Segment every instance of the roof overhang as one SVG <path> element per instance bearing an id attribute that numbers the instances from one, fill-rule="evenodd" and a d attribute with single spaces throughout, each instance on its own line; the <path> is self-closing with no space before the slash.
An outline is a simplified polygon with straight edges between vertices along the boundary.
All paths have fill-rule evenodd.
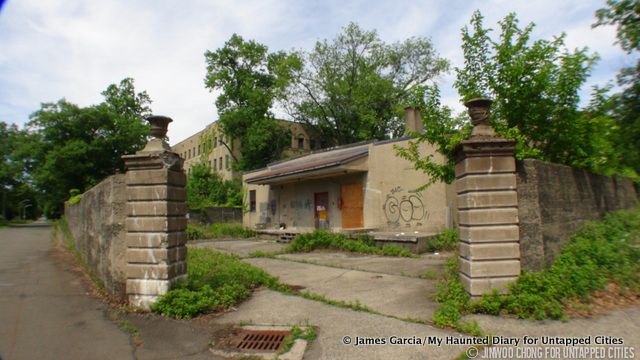
<path id="1" fill-rule="evenodd" d="M 317 161 L 313 161 L 293 166 L 285 166 L 274 170 L 270 170 L 245 180 L 247 184 L 268 185 L 275 185 L 312 180 L 345 175 L 355 173 L 368 172 L 368 166 L 367 161 L 368 155 L 368 151 L 355 154 L 351 154 L 343 156 L 334 157 Z"/>

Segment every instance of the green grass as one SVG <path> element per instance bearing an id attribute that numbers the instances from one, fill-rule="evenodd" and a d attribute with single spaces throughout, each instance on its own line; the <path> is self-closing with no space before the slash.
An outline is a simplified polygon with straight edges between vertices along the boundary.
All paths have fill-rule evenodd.
<path id="1" fill-rule="evenodd" d="M 189 240 L 225 238 L 247 238 L 255 236 L 255 232 L 246 228 L 241 224 L 235 223 L 215 223 L 217 224 L 199 225 L 187 225 L 186 233 Z"/>
<path id="2" fill-rule="evenodd" d="M 253 258 L 274 258 L 280 253 L 278 252 L 271 252 L 263 251 L 257 250 L 259 251 L 255 251 L 248 254 L 248 257 Z"/>
<path id="3" fill-rule="evenodd" d="M 427 245 L 427 250 L 431 252 L 439 251 L 443 251 L 456 250 L 458 245 L 459 237 L 457 229 L 448 229 L 443 232 L 430 239 Z"/>
<path id="4" fill-rule="evenodd" d="M 640 208 L 630 211 L 622 211 L 608 215 L 601 221 L 588 223 L 572 236 L 571 241 L 564 246 L 561 253 L 550 266 L 542 271 L 525 273 L 511 286 L 507 295 L 492 294 L 484 295 L 481 300 L 473 305 L 473 312 L 493 314 L 505 313 L 512 314 L 522 318 L 545 319 L 560 319 L 565 317 L 564 307 L 574 298 L 587 303 L 591 294 L 603 288 L 609 283 L 616 283 L 624 290 L 639 291 L 640 284 Z"/>
<path id="5" fill-rule="evenodd" d="M 307 324 L 306 329 L 303 329 L 297 326 L 292 327 L 290 335 L 286 337 L 283 341 L 283 348 L 277 354 L 283 354 L 288 352 L 292 347 L 296 339 L 301 339 L 305 340 L 309 343 L 315 340 L 317 336 L 316 330 L 314 327 Z"/>
<path id="6" fill-rule="evenodd" d="M 389 256 L 412 257 L 416 257 L 416 255 L 401 247 L 394 245 L 385 245 L 382 248 L 375 246 L 375 242 L 370 236 L 361 236 L 356 239 L 351 239 L 342 234 L 329 232 L 320 230 L 317 230 L 311 233 L 303 234 L 299 235 L 282 251 L 286 253 L 309 252 L 318 249 L 330 249 Z"/>
<path id="7" fill-rule="evenodd" d="M 560 254 L 549 267 L 537 272 L 525 272 L 509 288 L 507 294 L 501 295 L 496 291 L 482 296 L 481 300 L 471 301 L 458 277 L 457 255 L 448 260 L 445 275 L 438 287 L 438 292 L 435 298 L 441 305 L 434 315 L 434 323 L 439 326 L 461 329 L 473 326 L 461 324 L 460 319 L 465 313 L 512 314 L 520 318 L 540 319 L 563 319 L 567 317 L 565 307 L 577 299 L 583 303 L 588 303 L 591 295 L 597 290 L 602 289 L 609 283 L 616 283 L 624 291 L 640 291 L 640 208 L 608 214 L 603 220 L 586 223 L 571 237 L 571 241 L 564 245 Z"/>
<path id="8" fill-rule="evenodd" d="M 277 287 L 277 279 L 269 275 L 262 270 L 249 264 L 242 262 L 239 257 L 207 249 L 189 248 L 187 257 L 188 269 L 188 280 L 180 284 L 163 296 L 152 306 L 152 310 L 163 315 L 181 318 L 190 318 L 204 312 L 219 310 L 233 306 L 248 298 L 252 289 L 261 286 Z"/>

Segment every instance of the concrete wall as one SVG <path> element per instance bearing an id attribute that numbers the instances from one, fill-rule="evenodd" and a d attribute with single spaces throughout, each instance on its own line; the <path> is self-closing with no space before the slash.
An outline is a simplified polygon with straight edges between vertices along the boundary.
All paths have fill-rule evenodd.
<path id="1" fill-rule="evenodd" d="M 268 227 L 276 227 L 283 222 L 289 228 L 305 231 L 310 231 L 315 228 L 314 207 L 314 193 L 328 192 L 329 199 L 328 218 L 328 227 L 340 230 L 342 225 L 341 212 L 338 206 L 341 184 L 366 183 L 366 174 L 349 175 L 280 185 L 265 186 L 259 185 L 248 185 L 249 190 L 256 190 L 256 211 L 246 213 L 243 220 L 244 226 L 253 227 L 258 223 L 264 224 Z"/>
<path id="2" fill-rule="evenodd" d="M 428 176 L 422 172 L 415 170 L 413 163 L 397 156 L 394 146 L 407 147 L 409 140 L 404 141 L 376 143 L 371 145 L 369 155 L 369 166 L 364 205 L 365 209 L 364 216 L 365 227 L 378 229 L 382 231 L 392 231 L 406 229 L 435 233 L 440 232 L 452 224 L 453 217 L 450 209 L 455 206 L 455 198 L 449 190 L 453 187 L 441 182 L 433 184 L 421 192 L 415 190 L 428 181 Z M 419 147 L 422 156 L 432 155 L 435 161 L 444 162 L 443 156 L 437 153 L 434 147 L 423 142 Z"/>
<path id="3" fill-rule="evenodd" d="M 329 226 L 335 230 L 342 230 L 341 211 L 337 206 L 342 184 L 362 183 L 364 190 L 363 214 L 364 228 L 382 231 L 403 231 L 407 230 L 436 233 L 454 225 L 454 218 L 451 208 L 455 206 L 455 197 L 453 187 L 442 183 L 436 183 L 419 193 L 414 190 L 428 181 L 427 175 L 414 169 L 413 164 L 397 156 L 393 146 L 407 147 L 409 140 L 369 143 L 369 155 L 354 162 L 368 170 L 364 173 L 328 177 L 279 185 L 258 185 L 246 184 L 248 191 L 256 190 L 256 210 L 244 213 L 243 226 L 254 228 L 258 224 L 267 228 L 276 228 L 280 222 L 300 230 L 310 230 L 314 228 L 314 192 L 329 192 Z M 436 160 L 444 161 L 431 145 L 421 143 L 420 148 L 421 154 L 433 154 Z M 245 178 L 258 176 L 268 170 L 262 170 L 245 175 Z"/>
<path id="4" fill-rule="evenodd" d="M 109 177 L 82 195 L 82 200 L 76 205 L 65 204 L 65 214 L 77 248 L 84 261 L 91 269 L 104 283 L 107 291 L 119 299 L 125 299 L 126 269 L 126 263 L 125 256 L 127 247 L 125 239 L 126 200 L 125 181 L 125 175 L 118 174 Z"/>
<path id="5" fill-rule="evenodd" d="M 593 174 L 587 171 L 561 165 L 534 160 L 524 160 L 517 163 L 517 178 L 520 230 L 521 261 L 524 270 L 537 270 L 552 261 L 559 252 L 563 244 L 569 240 L 570 234 L 576 231 L 585 221 L 599 219 L 607 212 L 628 208 L 638 205 L 638 195 L 631 180 Z"/>

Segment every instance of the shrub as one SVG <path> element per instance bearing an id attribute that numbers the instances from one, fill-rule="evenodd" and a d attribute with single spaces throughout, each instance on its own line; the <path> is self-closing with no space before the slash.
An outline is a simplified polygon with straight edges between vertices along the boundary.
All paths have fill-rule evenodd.
<path id="1" fill-rule="evenodd" d="M 205 234 L 204 230 L 200 227 L 189 224 L 188 223 L 186 230 L 186 235 L 188 240 L 194 240 L 201 239 L 205 238 Z"/>
<path id="2" fill-rule="evenodd" d="M 190 318 L 207 311 L 220 310 L 237 304 L 249 297 L 251 289 L 262 285 L 274 287 L 277 285 L 277 279 L 269 275 L 262 270 L 240 260 L 237 256 L 225 254 L 208 249 L 190 248 L 187 255 L 188 267 L 188 280 L 182 283 L 161 297 L 152 307 L 152 311 L 168 316 L 180 318 Z"/>
<path id="3" fill-rule="evenodd" d="M 299 252 L 309 252 L 318 249 L 328 249 L 343 250 L 351 252 L 368 253 L 373 254 L 391 256 L 412 257 L 416 256 L 408 250 L 395 245 L 386 245 L 382 248 L 376 247 L 375 242 L 370 236 L 360 236 L 355 239 L 348 239 L 345 235 L 337 233 L 333 233 L 321 230 L 317 230 L 311 233 L 301 234 L 296 237 L 283 251 L 288 253 Z"/>
<path id="4" fill-rule="evenodd" d="M 500 295 L 497 291 L 484 295 L 480 300 L 470 302 L 467 294 L 457 276 L 457 262 L 455 258 L 447 262 L 447 276 L 440 285 L 436 300 L 443 303 L 434 315 L 434 323 L 441 326 L 452 326 L 457 323 L 458 315 L 467 312 L 484 313 L 494 315 L 505 313 L 513 314 L 521 318 L 544 319 L 561 319 L 566 317 L 564 309 L 575 298 L 587 303 L 591 295 L 598 289 L 602 289 L 610 282 L 616 283 L 623 290 L 639 291 L 640 287 L 640 209 L 610 213 L 603 220 L 584 224 L 571 238 L 551 265 L 539 272 L 525 272 L 510 286 L 508 294 Z"/>
<path id="5" fill-rule="evenodd" d="M 70 189 L 69 192 L 70 196 L 68 200 L 67 201 L 70 205 L 74 205 L 78 204 L 81 200 L 82 198 L 82 194 L 79 189 Z"/>
<path id="6" fill-rule="evenodd" d="M 169 291 L 166 295 L 162 296 L 157 302 L 152 305 L 152 310 L 166 316 L 171 316 L 179 318 L 190 318 L 208 310 L 220 309 L 229 307 L 244 300 L 249 296 L 249 292 L 246 288 L 239 284 L 225 284 L 214 291 L 210 286 L 206 285 L 197 290 L 190 290 L 186 288 L 180 288 Z"/>
<path id="7" fill-rule="evenodd" d="M 457 249 L 459 238 L 457 229 L 448 229 L 444 231 L 431 239 L 430 239 L 427 245 L 427 250 L 432 252 L 435 251 L 440 251 L 453 250 Z"/>

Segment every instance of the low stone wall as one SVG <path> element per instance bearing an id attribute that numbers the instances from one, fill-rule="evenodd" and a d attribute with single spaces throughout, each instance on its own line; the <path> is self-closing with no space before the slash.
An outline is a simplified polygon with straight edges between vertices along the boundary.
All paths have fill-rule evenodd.
<path id="1" fill-rule="evenodd" d="M 126 299 L 125 289 L 126 283 L 126 261 L 125 257 L 127 248 L 125 237 L 126 201 L 125 174 L 118 174 L 109 177 L 82 195 L 80 203 L 73 205 L 65 204 L 65 215 L 77 249 L 85 262 L 90 268 L 104 283 L 106 290 L 120 300 Z"/>
<path id="2" fill-rule="evenodd" d="M 538 270 L 553 260 L 559 253 L 563 244 L 569 240 L 571 234 L 577 230 L 585 221 L 598 219 L 608 212 L 634 207 L 638 205 L 638 195 L 632 180 L 598 175 L 580 169 L 536 160 L 527 159 L 517 163 L 517 179 L 519 214 L 521 262 L 523 270 Z"/>

